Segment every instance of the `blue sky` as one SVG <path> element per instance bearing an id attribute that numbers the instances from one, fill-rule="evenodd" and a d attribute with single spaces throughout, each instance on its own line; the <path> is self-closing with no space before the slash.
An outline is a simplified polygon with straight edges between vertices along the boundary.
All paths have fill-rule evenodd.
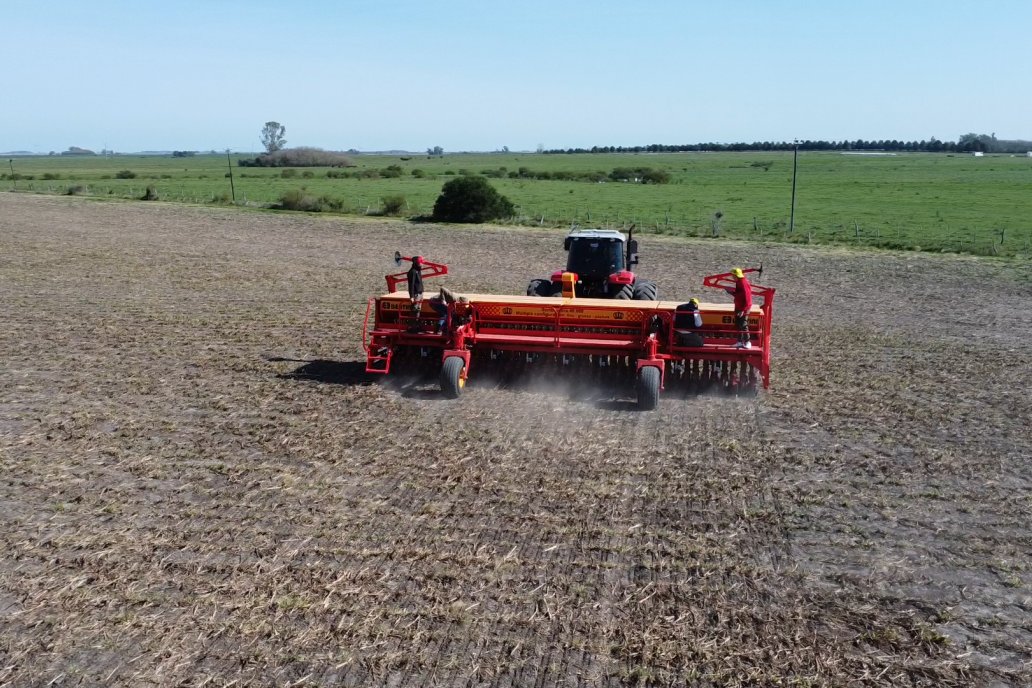
<path id="1" fill-rule="evenodd" d="M 134 0 L 2 0 L 0 8 L 0 150 L 62 151 L 71 146 L 129 152 L 144 150 L 260 150 L 259 133 L 264 121 L 284 123 L 288 145 L 340 149 L 421 151 L 440 144 L 446 151 L 583 147 L 613 145 L 808 139 L 956 139 L 967 131 L 1032 140 L 1032 2 L 1025 0 L 950 1 L 798 0 L 679 1 L 301 0 Z"/>

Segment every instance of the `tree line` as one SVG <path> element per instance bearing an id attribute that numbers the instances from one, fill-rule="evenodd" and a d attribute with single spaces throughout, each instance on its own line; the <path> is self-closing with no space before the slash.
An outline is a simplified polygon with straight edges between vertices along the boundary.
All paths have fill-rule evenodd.
<path id="1" fill-rule="evenodd" d="M 695 152 L 780 151 L 790 151 L 796 148 L 805 151 L 856 151 L 951 152 L 1024 153 L 1032 150 L 1032 140 L 998 140 L 995 135 L 969 133 L 962 136 L 956 141 L 942 141 L 934 137 L 919 141 L 885 140 L 865 140 L 861 139 L 836 141 L 816 140 L 806 140 L 795 142 L 758 141 L 754 142 L 720 143 L 711 142 L 690 144 L 654 144 L 638 146 L 594 146 L 590 148 L 575 148 L 542 150 L 546 154 Z"/>

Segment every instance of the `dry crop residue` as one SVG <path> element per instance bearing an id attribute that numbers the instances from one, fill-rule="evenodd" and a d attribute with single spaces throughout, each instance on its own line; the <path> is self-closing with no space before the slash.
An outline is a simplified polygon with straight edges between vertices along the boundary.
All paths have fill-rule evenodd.
<path id="1" fill-rule="evenodd" d="M 449 262 L 448 286 L 460 291 L 515 293 L 562 262 L 561 231 L 455 227 L 3 194 L 0 198 L 0 515 L 0 684 L 435 686 L 783 685 L 1023 685 L 1032 680 L 1032 550 L 1029 460 L 1032 455 L 1032 278 L 1028 264 L 913 254 L 868 253 L 641 237 L 642 273 L 658 282 L 665 299 L 699 296 L 702 275 L 764 261 L 763 283 L 778 287 L 772 389 L 754 398 L 662 398 L 658 412 L 638 414 L 621 398 L 569 382 L 472 383 L 458 401 L 445 401 L 420 381 L 371 382 L 365 378 L 359 335 L 367 297 L 381 291 L 395 249 Z"/>

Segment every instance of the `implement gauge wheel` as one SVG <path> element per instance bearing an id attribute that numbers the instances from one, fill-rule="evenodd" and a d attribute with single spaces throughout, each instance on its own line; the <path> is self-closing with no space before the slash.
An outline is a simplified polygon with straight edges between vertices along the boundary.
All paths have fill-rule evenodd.
<path id="1" fill-rule="evenodd" d="M 637 389 L 638 404 L 639 410 L 646 411 L 655 409 L 658 405 L 661 379 L 660 371 L 657 367 L 651 366 L 645 366 L 640 369 L 638 374 Z"/>
<path id="2" fill-rule="evenodd" d="M 463 373 L 465 366 L 462 358 L 455 356 L 450 356 L 444 360 L 440 375 L 440 386 L 442 393 L 445 398 L 454 399 L 460 395 L 465 384 L 465 379 Z"/>

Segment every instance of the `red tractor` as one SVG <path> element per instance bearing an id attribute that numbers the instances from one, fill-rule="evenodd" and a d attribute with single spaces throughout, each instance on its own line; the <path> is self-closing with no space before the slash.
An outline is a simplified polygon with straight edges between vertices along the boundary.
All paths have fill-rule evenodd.
<path id="1" fill-rule="evenodd" d="M 563 273 L 573 273 L 576 297 L 652 301 L 658 301 L 658 288 L 654 282 L 640 278 L 630 269 L 638 263 L 637 241 L 633 239 L 633 225 L 626 236 L 617 230 L 593 229 L 571 231 L 564 240 L 564 249 L 568 252 L 567 269 L 553 272 L 550 279 L 533 279 L 528 286 L 526 295 L 546 297 L 563 295 Z"/>

